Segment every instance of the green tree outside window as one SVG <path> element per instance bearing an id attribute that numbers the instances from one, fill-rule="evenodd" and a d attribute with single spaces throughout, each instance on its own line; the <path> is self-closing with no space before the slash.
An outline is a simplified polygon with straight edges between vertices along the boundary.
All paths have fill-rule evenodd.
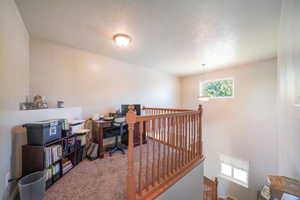
<path id="1" fill-rule="evenodd" d="M 225 79 L 221 80 L 211 81 L 206 82 L 202 82 L 200 85 L 200 91 L 202 96 L 217 97 L 233 97 L 233 79 Z"/>

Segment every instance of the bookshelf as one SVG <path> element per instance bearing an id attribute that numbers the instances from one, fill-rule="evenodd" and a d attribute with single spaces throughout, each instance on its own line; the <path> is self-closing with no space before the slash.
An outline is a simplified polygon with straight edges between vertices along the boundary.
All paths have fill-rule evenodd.
<path id="1" fill-rule="evenodd" d="M 46 172 L 46 187 L 47 189 L 58 180 L 66 174 L 71 170 L 85 158 L 85 151 L 86 153 L 85 144 L 81 146 L 80 137 L 85 136 L 90 133 L 88 131 L 85 133 L 75 134 L 68 136 L 63 137 L 54 141 L 52 141 L 41 146 L 27 144 L 22 146 L 22 177 L 34 172 L 45 170 Z"/>

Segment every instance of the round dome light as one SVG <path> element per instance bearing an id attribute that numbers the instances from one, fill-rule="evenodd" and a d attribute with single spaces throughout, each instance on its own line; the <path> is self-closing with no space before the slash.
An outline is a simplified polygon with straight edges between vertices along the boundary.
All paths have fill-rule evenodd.
<path id="1" fill-rule="evenodd" d="M 114 42 L 119 46 L 121 47 L 125 47 L 129 45 L 131 41 L 130 35 L 129 37 L 128 35 L 119 33 L 119 34 L 114 35 L 113 38 Z"/>

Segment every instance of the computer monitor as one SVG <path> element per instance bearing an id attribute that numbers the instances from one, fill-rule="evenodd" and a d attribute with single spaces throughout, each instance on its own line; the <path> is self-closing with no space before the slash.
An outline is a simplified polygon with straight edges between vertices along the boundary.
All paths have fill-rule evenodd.
<path id="1" fill-rule="evenodd" d="M 129 104 L 122 104 L 121 107 L 121 114 L 125 116 L 129 110 L 128 109 Z M 137 115 L 141 115 L 141 105 L 139 104 L 133 104 Z"/>

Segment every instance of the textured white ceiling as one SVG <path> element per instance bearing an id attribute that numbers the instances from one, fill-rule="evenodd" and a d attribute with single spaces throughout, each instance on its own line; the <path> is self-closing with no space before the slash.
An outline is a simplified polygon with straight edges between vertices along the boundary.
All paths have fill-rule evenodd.
<path id="1" fill-rule="evenodd" d="M 201 64 L 206 63 L 208 70 L 236 65 L 276 56 L 277 30 L 279 23 L 281 0 L 16 0 L 25 23 L 32 37 L 42 38 L 62 43 L 66 45 L 91 51 L 122 60 L 126 62 L 156 69 L 178 75 L 183 75 L 201 72 Z M 112 41 L 112 36 L 117 33 L 125 33 L 130 35 L 133 40 L 131 45 L 127 48 L 119 48 Z"/>

